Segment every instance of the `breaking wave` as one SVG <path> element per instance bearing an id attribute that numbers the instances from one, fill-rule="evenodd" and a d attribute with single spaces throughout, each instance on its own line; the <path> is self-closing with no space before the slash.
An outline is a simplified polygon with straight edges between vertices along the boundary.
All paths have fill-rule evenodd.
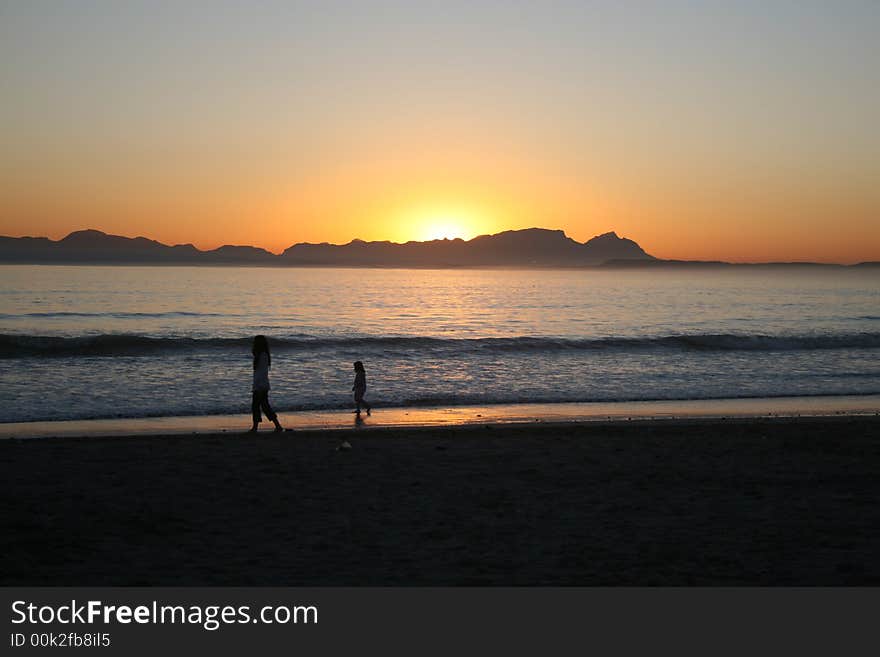
<path id="1" fill-rule="evenodd" d="M 880 349 L 880 332 L 785 336 L 724 334 L 691 334 L 650 337 L 611 337 L 582 339 L 547 337 L 457 338 L 395 336 L 379 337 L 314 337 L 308 336 L 270 337 L 271 348 L 276 351 L 357 350 L 373 352 L 469 354 L 519 352 L 543 352 L 609 350 L 753 351 L 801 351 L 847 349 Z M 182 352 L 194 353 L 221 350 L 249 352 L 251 337 L 227 338 L 156 337 L 130 334 L 115 334 L 69 337 L 0 334 L 0 358 L 95 356 L 132 356 Z"/>

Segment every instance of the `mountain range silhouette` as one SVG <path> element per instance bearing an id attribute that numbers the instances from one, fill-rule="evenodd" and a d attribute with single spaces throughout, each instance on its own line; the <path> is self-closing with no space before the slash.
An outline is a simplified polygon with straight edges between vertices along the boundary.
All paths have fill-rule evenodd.
<path id="1" fill-rule="evenodd" d="M 530 228 L 474 237 L 470 240 L 452 239 L 400 243 L 354 239 L 347 244 L 313 243 L 295 243 L 279 255 L 254 246 L 225 245 L 212 250 L 200 250 L 191 244 L 169 245 L 144 237 L 129 238 L 91 229 L 75 231 L 58 241 L 43 237 L 0 237 L 0 263 L 39 264 L 117 264 L 218 265 L 392 267 L 469 267 L 492 266 L 527 267 L 563 267 L 748 266 L 717 261 L 661 260 L 649 254 L 635 241 L 607 232 L 582 243 L 570 238 L 561 230 Z M 819 263 L 762 263 L 761 266 L 815 266 Z M 880 267 L 879 261 L 854 264 L 858 267 Z"/>
<path id="2" fill-rule="evenodd" d="M 615 260 L 655 260 L 635 242 L 609 231 L 582 244 L 568 237 L 560 230 L 531 228 L 479 236 L 467 241 L 461 239 L 398 243 L 383 241 L 368 242 L 357 239 L 343 245 L 299 243 L 288 248 L 279 256 L 257 247 L 225 245 L 213 250 L 202 251 L 190 244 L 170 246 L 144 237 L 131 238 L 108 234 L 94 229 L 76 231 L 57 241 L 42 237 L 0 237 L 0 261 L 26 263 L 137 263 L 160 264 L 244 264 L 290 266 L 401 266 L 414 267 L 507 266 L 592 266 Z"/>

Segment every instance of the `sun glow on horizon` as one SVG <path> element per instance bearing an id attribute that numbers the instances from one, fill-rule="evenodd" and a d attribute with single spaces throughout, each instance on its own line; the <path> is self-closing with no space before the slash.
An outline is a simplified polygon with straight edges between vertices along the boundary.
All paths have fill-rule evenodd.
<path id="1" fill-rule="evenodd" d="M 482 212 L 470 208 L 450 207 L 433 207 L 413 208 L 400 214 L 401 236 L 405 235 L 405 240 L 423 241 L 464 239 L 468 240 L 487 231 L 491 232 L 492 227 Z"/>
<path id="2" fill-rule="evenodd" d="M 452 217 L 438 217 L 427 219 L 424 221 L 417 239 L 420 241 L 427 241 L 448 239 L 451 240 L 459 238 L 464 239 L 469 239 L 468 230 L 464 227 L 463 222 L 456 218 Z"/>

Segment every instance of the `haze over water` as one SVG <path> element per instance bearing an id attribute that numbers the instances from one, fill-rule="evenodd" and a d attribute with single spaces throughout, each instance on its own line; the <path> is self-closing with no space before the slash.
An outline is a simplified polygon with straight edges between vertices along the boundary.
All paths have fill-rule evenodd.
<path id="1" fill-rule="evenodd" d="M 273 356 L 272 401 L 280 411 L 349 407 L 353 359 L 366 362 L 370 399 L 378 406 L 712 398 L 880 393 L 880 289 L 877 272 L 838 269 L 677 271 L 306 269 L 179 267 L 94 267 L 4 266 L 0 286 L 0 370 L 1 421 L 236 413 L 248 412 L 251 374 L 250 338 L 258 332 L 269 336 Z"/>

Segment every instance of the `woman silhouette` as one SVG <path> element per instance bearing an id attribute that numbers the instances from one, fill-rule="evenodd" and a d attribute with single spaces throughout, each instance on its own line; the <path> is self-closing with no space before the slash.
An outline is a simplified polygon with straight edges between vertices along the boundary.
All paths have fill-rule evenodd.
<path id="1" fill-rule="evenodd" d="M 259 424 L 262 420 L 261 409 L 274 424 L 276 433 L 284 430 L 279 422 L 276 414 L 269 404 L 268 396 L 270 388 L 269 377 L 269 370 L 271 366 L 271 358 L 266 337 L 258 334 L 254 339 L 252 348 L 253 360 L 252 412 L 253 424 L 250 432 L 256 432 Z"/>

